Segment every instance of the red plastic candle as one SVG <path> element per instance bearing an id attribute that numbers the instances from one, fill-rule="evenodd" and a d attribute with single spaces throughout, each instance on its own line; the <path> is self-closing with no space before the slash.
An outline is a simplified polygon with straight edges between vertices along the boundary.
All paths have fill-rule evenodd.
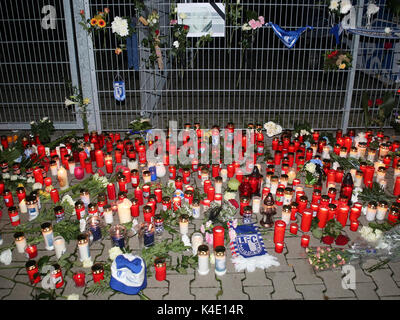
<path id="1" fill-rule="evenodd" d="M 99 149 L 100 150 L 96 150 L 95 153 L 96 165 L 98 168 L 102 168 L 104 165 L 104 156 L 103 151 Z"/>
<path id="2" fill-rule="evenodd" d="M 349 208 L 347 205 L 342 205 L 336 210 L 337 214 L 337 221 L 342 224 L 343 227 L 345 227 L 348 218 Z"/>
<path id="3" fill-rule="evenodd" d="M 361 210 L 355 206 L 350 209 L 350 218 L 349 216 L 350 221 L 355 221 L 359 219 L 357 218 L 359 218 L 361 214 Z"/>
<path id="4" fill-rule="evenodd" d="M 144 184 L 142 188 L 143 194 L 143 199 L 148 199 L 150 195 L 151 188 L 150 185 L 146 184 L 145 185 Z"/>
<path id="5" fill-rule="evenodd" d="M 296 223 L 291 223 L 290 226 L 290 233 L 291 233 L 296 235 L 298 231 L 298 224 Z"/>
<path id="6" fill-rule="evenodd" d="M 274 139 L 273 137 L 272 144 L 272 150 L 275 151 L 278 149 L 279 139 L 280 138 L 275 137 Z"/>
<path id="7" fill-rule="evenodd" d="M 147 162 L 146 157 L 146 149 L 144 144 L 143 142 L 139 144 L 139 145 L 138 151 L 139 163 L 144 164 Z"/>
<path id="8" fill-rule="evenodd" d="M 85 175 L 83 167 L 75 167 L 74 170 L 74 174 L 75 178 L 79 180 L 83 179 L 84 175 Z"/>
<path id="9" fill-rule="evenodd" d="M 364 173 L 363 180 L 366 187 L 372 187 L 374 174 L 375 169 L 374 166 L 366 166 Z"/>
<path id="10" fill-rule="evenodd" d="M 26 192 L 24 187 L 18 187 L 16 190 L 19 204 L 23 199 L 27 198 L 26 197 Z"/>
<path id="11" fill-rule="evenodd" d="M 174 165 L 170 165 L 168 168 L 169 172 L 169 179 L 174 180 L 176 179 L 176 167 Z"/>
<path id="12" fill-rule="evenodd" d="M 139 185 L 140 181 L 140 178 L 139 171 L 135 169 L 133 169 L 132 171 L 131 169 L 130 175 L 131 179 L 132 187 L 135 188 Z"/>
<path id="13" fill-rule="evenodd" d="M 11 194 L 10 190 L 6 189 L 5 191 L 4 189 L 3 196 L 4 202 L 6 206 L 7 207 L 9 207 L 7 208 L 14 206 L 14 203 L 12 193 Z"/>
<path id="14" fill-rule="evenodd" d="M 38 168 L 34 169 L 33 173 L 35 181 L 36 182 L 42 184 L 43 184 L 44 180 L 42 170 L 41 168 Z"/>
<path id="15" fill-rule="evenodd" d="M 73 279 L 76 287 L 84 287 L 85 285 L 85 273 L 82 271 L 78 271 L 73 274 Z"/>
<path id="16" fill-rule="evenodd" d="M 286 224 L 283 220 L 277 220 L 276 222 L 275 220 L 274 235 L 274 242 L 275 244 L 279 242 L 284 242 L 284 240 Z"/>
<path id="17" fill-rule="evenodd" d="M 87 157 L 87 155 L 85 151 L 80 151 L 79 154 L 79 161 L 82 168 L 85 166 L 85 162 L 84 162 Z"/>
<path id="18" fill-rule="evenodd" d="M 37 265 L 35 261 L 33 260 L 29 260 L 26 264 L 26 270 L 31 284 L 35 284 L 41 281 L 39 270 Z"/>
<path id="19" fill-rule="evenodd" d="M 190 182 L 190 171 L 189 169 L 187 170 L 183 170 L 182 176 L 183 178 L 183 183 L 185 184 L 189 184 Z"/>
<path id="20" fill-rule="evenodd" d="M 335 173 L 335 182 L 337 183 L 341 183 L 343 179 L 343 174 L 344 176 L 343 170 L 338 168 Z"/>
<path id="21" fill-rule="evenodd" d="M 227 174 L 228 178 L 232 178 L 235 174 L 235 168 L 234 164 L 228 164 L 227 167 Z"/>
<path id="22" fill-rule="evenodd" d="M 301 225 L 300 227 L 303 232 L 309 232 L 311 227 L 311 223 L 313 216 L 313 214 L 311 210 L 307 209 L 302 213 Z"/>
<path id="23" fill-rule="evenodd" d="M 358 230 L 359 224 L 360 223 L 356 220 L 352 221 L 351 220 L 350 229 L 350 230 L 354 232 Z"/>
<path id="24" fill-rule="evenodd" d="M 116 198 L 116 191 L 115 186 L 112 182 L 108 183 L 107 188 L 107 195 L 110 200 L 115 200 Z"/>
<path id="25" fill-rule="evenodd" d="M 92 161 L 88 158 L 84 160 L 85 164 L 85 169 L 86 173 L 93 174 L 94 172 L 93 173 Z"/>
<path id="26" fill-rule="evenodd" d="M 309 245 L 310 240 L 310 236 L 308 235 L 302 235 L 301 240 L 301 247 L 307 248 Z"/>
<path id="27" fill-rule="evenodd" d="M 164 281 L 166 278 L 166 263 L 164 259 L 156 259 L 155 262 L 155 277 L 157 281 Z"/>
<path id="28" fill-rule="evenodd" d="M 207 191 L 207 199 L 211 201 L 214 201 L 215 192 L 215 188 L 212 186 L 210 186 Z"/>
<path id="29" fill-rule="evenodd" d="M 109 174 L 113 172 L 113 163 L 112 156 L 109 154 L 105 156 L 105 160 L 106 172 Z"/>
<path id="30" fill-rule="evenodd" d="M 115 162 L 117 163 L 121 163 L 122 161 L 122 153 L 120 149 L 116 149 L 115 152 Z"/>
<path id="31" fill-rule="evenodd" d="M 275 252 L 277 253 L 281 253 L 283 252 L 284 244 L 283 242 L 279 242 L 275 243 Z"/>
<path id="32" fill-rule="evenodd" d="M 154 191 L 154 195 L 155 193 L 157 203 L 161 203 L 162 201 L 163 196 L 162 195 L 162 189 L 160 188 L 155 188 Z"/>
<path id="33" fill-rule="evenodd" d="M 25 249 L 26 257 L 27 255 L 28 259 L 32 259 L 36 257 L 38 253 L 37 246 L 34 244 L 30 245 L 28 245 Z"/>
<path id="34" fill-rule="evenodd" d="M 219 170 L 220 168 L 219 164 L 213 164 L 212 167 L 212 177 L 214 178 L 218 176 L 219 176 Z"/>
<path id="35" fill-rule="evenodd" d="M 138 201 L 139 205 L 143 205 L 143 191 L 138 187 L 137 187 L 134 192 L 134 195 L 135 197 Z"/>
<path id="36" fill-rule="evenodd" d="M 324 228 L 326 225 L 328 218 L 329 208 L 325 207 L 319 207 L 318 209 L 317 218 L 319 219 L 318 226 L 320 228 Z"/>
<path id="37" fill-rule="evenodd" d="M 394 189 L 393 193 L 395 197 L 396 196 L 400 195 L 400 176 L 397 176 L 395 182 Z"/>
<path id="38" fill-rule="evenodd" d="M 134 217 L 138 217 L 139 215 L 139 201 L 136 199 L 132 199 L 132 205 L 130 209 L 131 209 L 131 216 Z"/>
<path id="39" fill-rule="evenodd" d="M 179 196 L 175 196 L 177 197 L 174 197 L 172 201 L 173 207 L 173 211 L 174 211 L 178 210 L 181 206 L 181 198 Z"/>
<path id="40" fill-rule="evenodd" d="M 207 195 L 208 190 L 212 183 L 211 180 L 205 180 L 204 183 L 203 187 L 204 189 L 204 193 L 206 193 Z"/>
<path id="41" fill-rule="evenodd" d="M 97 264 L 93 265 L 91 269 L 92 269 L 93 282 L 95 283 L 99 282 L 104 279 L 104 270 L 101 264 Z"/>
<path id="42" fill-rule="evenodd" d="M 50 192 L 51 200 L 52 198 L 53 203 L 57 203 L 60 200 L 58 190 L 55 188 L 53 188 Z"/>
<path id="43" fill-rule="evenodd" d="M 213 245 L 214 249 L 218 246 L 224 246 L 224 242 L 225 230 L 222 226 L 217 226 L 213 228 Z"/>

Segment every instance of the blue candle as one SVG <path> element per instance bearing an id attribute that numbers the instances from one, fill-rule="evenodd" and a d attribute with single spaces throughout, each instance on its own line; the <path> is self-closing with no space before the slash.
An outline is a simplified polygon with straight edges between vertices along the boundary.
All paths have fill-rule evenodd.
<path id="1" fill-rule="evenodd" d="M 101 239 L 102 236 L 101 229 L 98 225 L 92 225 L 91 227 L 90 225 L 90 230 L 93 236 L 93 241 L 97 241 L 97 240 Z"/>
<path id="2" fill-rule="evenodd" d="M 112 237 L 112 240 L 115 246 L 117 246 L 121 248 L 124 248 L 125 246 L 124 237 Z"/>
<path id="3" fill-rule="evenodd" d="M 156 181 L 157 179 L 156 171 L 156 167 L 154 166 L 150 167 L 149 166 L 149 170 L 151 175 L 151 181 Z"/>
<path id="4" fill-rule="evenodd" d="M 154 245 L 154 229 L 150 230 L 152 231 L 146 230 L 144 233 L 144 246 L 147 247 Z"/>

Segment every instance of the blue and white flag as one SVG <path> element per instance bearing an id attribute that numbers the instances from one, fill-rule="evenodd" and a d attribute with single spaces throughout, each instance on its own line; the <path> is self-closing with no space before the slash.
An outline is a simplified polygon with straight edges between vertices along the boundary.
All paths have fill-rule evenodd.
<path id="1" fill-rule="evenodd" d="M 114 96 L 117 101 L 124 101 L 126 97 L 125 84 L 125 82 L 123 81 L 114 81 L 113 84 L 114 92 Z"/>
<path id="2" fill-rule="evenodd" d="M 270 22 L 265 25 L 267 26 L 271 26 L 274 32 L 283 43 L 285 46 L 289 48 L 289 49 L 293 47 L 303 32 L 304 32 L 308 29 L 313 29 L 313 27 L 309 26 L 303 27 L 293 31 L 287 31 L 283 29 L 278 25 L 271 22 Z"/>
<path id="3" fill-rule="evenodd" d="M 239 272 L 245 270 L 252 273 L 256 268 L 265 269 L 271 266 L 279 266 L 280 264 L 277 259 L 277 258 L 268 254 L 265 248 L 263 240 L 257 226 L 253 224 L 241 225 L 234 226 L 231 221 L 227 223 L 230 234 L 235 234 L 234 240 L 231 237 L 230 247 L 232 255 L 232 262 L 235 266 L 235 270 Z"/>

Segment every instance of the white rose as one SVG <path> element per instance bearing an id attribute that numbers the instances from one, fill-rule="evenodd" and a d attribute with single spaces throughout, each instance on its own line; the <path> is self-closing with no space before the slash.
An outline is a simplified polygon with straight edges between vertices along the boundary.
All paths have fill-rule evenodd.
<path id="1" fill-rule="evenodd" d="M 339 5 L 339 2 L 336 0 L 332 0 L 330 3 L 329 10 L 337 10 Z"/>
<path id="2" fill-rule="evenodd" d="M 228 201 L 232 199 L 235 199 L 236 197 L 236 193 L 232 192 L 225 192 L 224 196 L 224 200 Z"/>
<path id="3" fill-rule="evenodd" d="M 179 48 L 179 42 L 178 41 L 175 41 L 174 40 L 173 45 L 175 48 Z"/>
<path id="4" fill-rule="evenodd" d="M 121 247 L 116 246 L 109 249 L 109 258 L 114 261 L 116 257 L 124 253 L 122 251 L 120 248 Z"/>
<path id="5" fill-rule="evenodd" d="M 340 7 L 340 13 L 343 14 L 347 14 L 350 10 L 352 8 L 352 4 L 350 0 L 342 0 Z"/>
<path id="6" fill-rule="evenodd" d="M 91 259 L 90 258 L 83 261 L 83 268 L 91 268 L 93 265 L 93 263 Z"/>
<path id="7" fill-rule="evenodd" d="M 182 13 L 179 14 L 179 16 L 182 20 L 187 18 L 187 15 L 186 14 L 182 12 Z"/>
<path id="8" fill-rule="evenodd" d="M 4 250 L 6 251 L 1 252 L 0 257 L 0 262 L 6 265 L 9 265 L 11 263 L 12 259 L 12 253 L 10 249 Z"/>
<path id="9" fill-rule="evenodd" d="M 11 181 L 14 181 L 18 179 L 18 176 L 16 175 L 12 175 L 10 178 Z"/>
<path id="10" fill-rule="evenodd" d="M 242 30 L 244 31 L 248 31 L 252 29 L 251 26 L 246 23 L 242 26 Z"/>
<path id="11" fill-rule="evenodd" d="M 67 300 L 79 300 L 79 294 L 71 294 L 67 296 Z"/>
<path id="12" fill-rule="evenodd" d="M 305 169 L 307 171 L 311 173 L 315 173 L 316 165 L 313 163 L 310 162 L 306 164 Z"/>
<path id="13" fill-rule="evenodd" d="M 117 34 L 122 37 L 125 37 L 129 35 L 129 27 L 127 19 L 123 19 L 123 18 L 117 16 L 111 24 L 112 32 Z"/>
<path id="14" fill-rule="evenodd" d="M 388 34 L 391 33 L 392 29 L 390 27 L 386 27 L 384 30 L 384 32 Z"/>

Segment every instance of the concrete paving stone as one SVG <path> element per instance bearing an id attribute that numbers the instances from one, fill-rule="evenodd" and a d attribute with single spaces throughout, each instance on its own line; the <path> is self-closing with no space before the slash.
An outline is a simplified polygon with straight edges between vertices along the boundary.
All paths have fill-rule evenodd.
<path id="1" fill-rule="evenodd" d="M 292 266 L 294 270 L 296 276 L 297 277 L 293 279 L 294 284 L 318 284 L 322 283 L 322 280 L 316 276 L 312 267 L 309 263 L 307 259 L 287 259 L 288 264 Z"/>
<path id="2" fill-rule="evenodd" d="M 285 248 L 286 246 L 288 252 L 286 256 L 287 259 L 296 258 L 307 258 L 307 253 L 306 255 L 305 249 L 300 246 L 300 237 L 292 237 L 290 238 L 286 238 L 285 241 Z"/>
<path id="3" fill-rule="evenodd" d="M 164 280 L 165 281 L 159 281 L 155 279 L 155 273 L 153 273 L 153 275 L 149 277 L 147 277 L 147 288 L 168 288 L 168 282 Z M 167 272 L 167 279 L 168 277 L 168 270 Z"/>
<path id="4" fill-rule="evenodd" d="M 191 294 L 195 296 L 195 300 L 215 300 L 217 299 L 217 295 L 220 290 L 220 288 L 214 287 L 204 287 L 202 288 L 191 288 Z"/>
<path id="5" fill-rule="evenodd" d="M 392 277 L 394 281 L 399 282 L 400 282 L 400 262 L 389 262 L 388 265 L 389 267 L 392 271 L 393 272 Z"/>
<path id="6" fill-rule="evenodd" d="M 243 290 L 250 298 L 250 300 L 270 300 L 272 299 L 271 295 L 275 288 L 271 285 L 267 286 L 245 286 L 244 285 Z"/>
<path id="7" fill-rule="evenodd" d="M 377 286 L 372 282 L 368 282 L 364 283 L 355 283 L 356 287 L 354 291 L 356 295 L 359 300 L 379 300 L 379 296 L 377 295 L 376 290 Z"/>
<path id="8" fill-rule="evenodd" d="M 219 289 L 220 285 L 219 283 L 216 279 L 215 271 L 210 269 L 210 272 L 206 275 L 201 275 L 197 272 L 195 272 L 195 276 L 194 279 L 190 283 L 191 288 L 203 288 L 218 287 Z M 219 277 L 224 277 L 225 275 L 221 276 Z"/>
<path id="9" fill-rule="evenodd" d="M 9 289 L 0 289 L 0 299 L 4 299 L 6 300 L 8 296 L 9 296 L 12 291 L 12 288 L 7 288 Z"/>
<path id="10" fill-rule="evenodd" d="M 377 290 L 377 294 L 381 297 L 386 296 L 392 296 L 396 295 L 400 296 L 400 289 L 395 282 L 392 277 L 392 271 L 389 269 L 379 269 L 370 273 L 371 276 L 376 284 L 378 288 Z"/>
<path id="11" fill-rule="evenodd" d="M 168 300 L 193 300 L 194 296 L 190 293 L 190 282 L 193 278 L 193 277 L 192 273 L 191 275 L 169 275 L 167 281 L 168 279 L 169 287 L 169 291 L 167 295 L 165 295 L 163 299 Z"/>
<path id="12" fill-rule="evenodd" d="M 109 296 L 108 300 L 140 300 L 140 297 L 137 295 L 131 295 L 120 293 L 116 293 Z"/>
<path id="13" fill-rule="evenodd" d="M 168 287 L 160 288 L 154 288 L 147 287 L 147 288 L 143 290 L 143 294 L 144 294 L 149 298 L 152 300 L 162 300 L 164 296 L 168 293 Z"/>
<path id="14" fill-rule="evenodd" d="M 0 275 L 11 279 L 15 279 L 14 278 L 20 269 L 1 269 L 0 271 Z M 0 277 L 0 288 L 10 288 L 14 287 L 14 282 L 10 280 Z M 26 275 L 26 279 L 28 279 L 27 277 Z M 22 269 L 25 270 L 25 269 L 26 268 Z"/>
<path id="15" fill-rule="evenodd" d="M 288 265 L 288 263 L 284 254 L 286 249 L 284 249 L 283 253 L 279 254 L 280 253 L 270 252 L 268 253 L 275 257 L 276 257 L 278 261 L 280 264 L 280 266 L 270 266 L 267 270 L 267 272 L 286 272 L 293 271 L 293 267 Z"/>
<path id="16" fill-rule="evenodd" d="M 257 269 L 253 272 L 251 272 L 245 271 L 245 278 L 243 281 L 243 286 L 247 287 L 250 286 L 272 286 L 272 281 L 266 277 L 265 270 L 259 269 Z"/>
<path id="17" fill-rule="evenodd" d="M 9 295 L 4 299 L 9 300 L 32 300 L 32 296 L 30 295 L 33 289 L 27 286 L 22 284 L 16 283 L 16 284 Z"/>
<path id="18" fill-rule="evenodd" d="M 358 265 L 354 265 L 355 270 L 356 274 L 356 282 L 358 283 L 362 283 L 373 282 L 373 279 L 370 274 L 365 271 L 362 267 Z"/>
<path id="19" fill-rule="evenodd" d="M 298 291 L 302 293 L 304 300 L 325 300 L 325 293 L 324 295 L 325 285 L 323 284 L 296 284 L 295 286 L 297 290 Z"/>
<path id="20" fill-rule="evenodd" d="M 248 300 L 249 296 L 242 291 L 243 289 L 243 283 L 242 281 L 245 277 L 244 273 L 240 274 L 226 274 L 223 276 L 217 278 L 221 280 L 222 289 L 223 293 L 219 296 L 218 300 Z"/>
<path id="21" fill-rule="evenodd" d="M 328 270 L 315 273 L 319 276 L 323 278 L 324 283 L 327 290 L 326 289 L 325 295 L 330 299 L 334 298 L 334 299 L 338 298 L 355 297 L 354 293 L 350 290 L 346 289 L 343 289 L 342 284 L 342 279 L 343 275 L 340 270 Z"/>
<path id="22" fill-rule="evenodd" d="M 361 264 L 361 267 L 365 270 L 371 267 L 380 262 L 379 260 L 375 259 L 369 259 L 365 261 L 364 260 Z M 389 268 L 387 264 L 385 265 L 384 265 L 379 269 L 387 269 Z"/>
<path id="23" fill-rule="evenodd" d="M 292 280 L 295 276 L 294 272 L 267 272 L 268 278 L 272 280 L 275 291 L 272 294 L 272 300 L 280 300 L 285 299 L 283 300 L 303 299 L 301 293 L 297 292 L 294 284 Z"/>

